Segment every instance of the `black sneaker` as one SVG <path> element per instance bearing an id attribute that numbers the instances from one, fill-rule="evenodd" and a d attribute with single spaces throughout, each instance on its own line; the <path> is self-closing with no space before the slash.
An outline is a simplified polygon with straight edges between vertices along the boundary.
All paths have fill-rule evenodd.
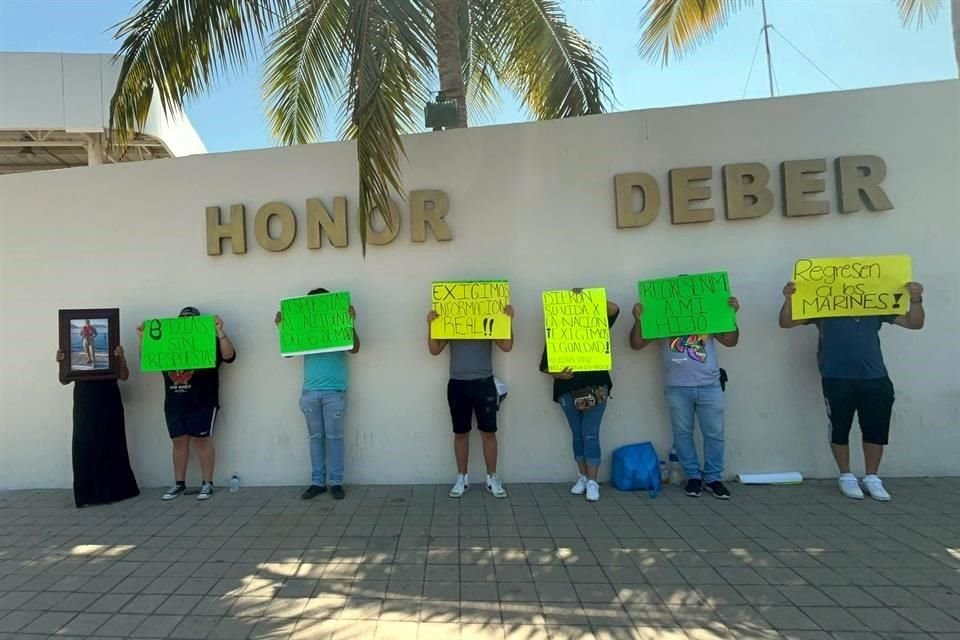
<path id="1" fill-rule="evenodd" d="M 214 486 L 211 482 L 207 481 L 203 481 L 199 492 L 197 496 L 197 500 L 202 501 L 208 500 L 213 495 L 214 491 Z"/>
<path id="2" fill-rule="evenodd" d="M 705 485 L 706 488 L 715 498 L 723 500 L 728 500 L 731 498 L 731 494 L 721 481 L 713 481 Z"/>
<path id="3" fill-rule="evenodd" d="M 326 486 L 311 485 L 306 489 L 302 492 L 301 497 L 304 500 L 308 500 L 326 492 Z"/>
<path id="4" fill-rule="evenodd" d="M 700 497 L 702 493 L 702 486 L 703 484 L 701 479 L 690 479 L 686 484 L 684 489 L 684 493 L 688 496 L 693 497 Z"/>
<path id="5" fill-rule="evenodd" d="M 162 495 L 162 500 L 167 501 L 172 500 L 178 497 L 186 492 L 186 484 L 175 484 Z"/>
<path id="6" fill-rule="evenodd" d="M 342 485 L 333 485 L 331 488 L 331 494 L 334 500 L 343 500 L 345 497 L 345 492 Z"/>

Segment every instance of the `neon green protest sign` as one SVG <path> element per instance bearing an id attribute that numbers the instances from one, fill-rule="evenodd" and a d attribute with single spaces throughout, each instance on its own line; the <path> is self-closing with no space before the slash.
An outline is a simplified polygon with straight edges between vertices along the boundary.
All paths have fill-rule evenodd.
<path id="1" fill-rule="evenodd" d="M 216 367 L 216 331 L 214 315 L 198 316 L 158 319 L 149 319 L 144 322 L 141 349 L 141 371 L 148 372 L 207 369 Z"/>
<path id="2" fill-rule="evenodd" d="M 282 299 L 280 304 L 281 310 L 281 322 L 279 326 L 279 334 L 281 355 L 290 356 L 350 350 L 354 347 L 354 323 L 349 311 L 351 304 L 349 292 L 337 292 Z"/>

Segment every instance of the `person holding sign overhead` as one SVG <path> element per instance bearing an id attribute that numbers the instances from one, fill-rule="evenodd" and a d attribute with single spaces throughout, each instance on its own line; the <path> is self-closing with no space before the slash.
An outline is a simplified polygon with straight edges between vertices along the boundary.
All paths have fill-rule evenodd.
<path id="1" fill-rule="evenodd" d="M 601 458 L 599 431 L 607 400 L 613 387 L 609 370 L 599 371 L 574 371 L 572 367 L 568 366 L 559 371 L 551 372 L 548 355 L 549 347 L 545 345 L 540 364 L 540 371 L 553 377 L 553 401 L 560 405 L 571 430 L 573 455 L 578 468 L 578 478 L 570 492 L 574 495 L 585 495 L 586 501 L 597 502 L 600 497 L 597 479 Z M 612 327 L 620 312 L 618 305 L 607 299 L 604 311 L 608 330 Z M 556 300 L 556 304 L 575 310 L 578 305 L 565 304 L 565 300 L 573 301 L 582 300 L 587 296 L 583 289 L 574 288 L 570 298 Z M 570 338 L 584 342 L 590 340 L 594 332 L 587 330 L 570 332 L 582 334 Z M 586 300 L 580 309 L 587 311 L 592 309 L 591 301 Z M 547 313 L 547 297 L 545 293 L 545 313 Z"/>
<path id="2" fill-rule="evenodd" d="M 675 449 L 686 476 L 685 495 L 698 498 L 705 488 L 716 498 L 726 500 L 732 496 L 721 480 L 724 469 L 725 426 L 725 403 L 714 342 L 734 348 L 739 342 L 739 328 L 717 333 L 701 333 L 651 338 L 642 321 L 646 303 L 638 303 L 632 308 L 635 321 L 630 334 L 630 347 L 639 351 L 654 342 L 659 342 L 665 377 L 665 394 L 672 427 Z M 704 300 L 710 296 L 723 295 L 730 310 L 735 314 L 739 309 L 738 299 L 730 295 L 725 273 L 722 282 L 714 273 L 697 276 L 684 276 L 668 281 L 646 281 L 658 284 L 647 287 L 645 282 L 640 283 L 641 298 L 653 304 L 666 301 L 668 311 L 673 310 L 673 320 L 663 323 L 663 327 L 680 326 L 687 322 L 708 326 L 714 319 L 703 313 L 689 313 L 708 307 Z M 704 462 L 701 470 L 693 435 L 695 418 L 699 423 L 703 440 Z"/>
<path id="3" fill-rule="evenodd" d="M 819 333 L 817 357 L 823 393 L 831 429 L 831 449 L 840 474 L 837 484 L 845 497 L 863 500 L 864 494 L 856 477 L 850 472 L 849 437 L 855 413 L 860 425 L 866 474 L 862 485 L 873 499 L 886 502 L 891 499 L 878 474 L 884 447 L 888 442 L 894 395 L 894 389 L 883 360 L 879 332 L 884 324 L 892 324 L 912 330 L 922 329 L 924 325 L 923 286 L 916 282 L 907 282 L 904 287 L 910 305 L 905 315 L 861 315 L 795 319 L 800 314 L 796 310 L 797 283 L 790 281 L 783 288 L 784 301 L 779 314 L 779 327 L 791 328 L 803 325 L 815 325 Z M 898 295 L 891 292 L 890 300 Z"/>
<path id="4" fill-rule="evenodd" d="M 471 316 L 465 315 L 465 323 L 482 330 L 479 336 L 460 339 L 433 338 L 434 330 L 446 324 L 446 318 L 433 309 L 427 314 L 428 334 L 428 350 L 436 357 L 450 344 L 450 377 L 447 388 L 447 395 L 454 435 L 454 450 L 458 473 L 455 483 L 448 494 L 453 498 L 460 498 L 469 488 L 468 466 L 470 434 L 474 415 L 481 434 L 483 453 L 487 471 L 485 488 L 496 498 L 507 498 L 507 493 L 497 475 L 497 415 L 499 395 L 492 368 L 492 344 L 496 344 L 502 352 L 510 352 L 513 347 L 512 321 L 515 309 L 503 300 L 502 306 L 495 303 L 483 312 L 490 315 L 474 323 Z M 459 290 L 485 290 L 490 288 L 485 282 L 473 287 L 460 283 L 434 283 L 435 309 L 445 290 L 451 297 Z M 492 326 L 506 324 L 505 320 L 510 323 L 509 338 L 483 338 L 496 330 Z M 458 312 L 467 305 L 459 304 L 452 312 Z"/>
<path id="5" fill-rule="evenodd" d="M 219 408 L 219 368 L 221 364 L 234 362 L 236 355 L 235 348 L 224 330 L 224 324 L 220 316 L 213 316 L 215 356 L 212 367 L 192 370 L 164 370 L 165 394 L 164 411 L 169 435 L 172 441 L 175 484 L 162 495 L 163 500 L 173 500 L 186 492 L 186 474 L 191 446 L 197 451 L 202 473 L 202 484 L 196 499 L 207 500 L 214 494 L 215 449 L 212 440 L 214 426 Z M 191 321 L 172 323 L 168 327 L 175 327 L 179 335 L 167 337 L 173 347 L 167 356 L 171 360 L 197 357 L 188 350 L 205 351 L 207 344 L 197 344 L 197 340 L 206 340 L 206 327 L 201 327 L 204 319 L 195 307 L 189 306 L 182 309 L 177 318 Z M 158 330 L 166 321 L 149 321 L 146 339 L 159 342 Z M 140 324 L 136 329 L 141 347 L 141 359 L 143 359 L 145 334 L 144 324 Z M 176 353 L 177 347 L 184 353 Z"/>
<path id="6" fill-rule="evenodd" d="M 323 305 L 318 297 L 316 305 L 306 305 L 303 298 L 284 300 L 281 305 L 288 304 L 286 321 L 282 310 L 277 312 L 274 321 L 281 334 L 281 349 L 283 353 L 284 342 L 295 342 L 297 330 L 307 328 L 305 338 L 319 338 L 314 345 L 318 349 L 303 356 L 303 385 L 299 403 L 306 420 L 312 471 L 311 485 L 302 492 L 301 498 L 307 501 L 327 491 L 326 456 L 329 451 L 330 461 L 329 485 L 332 497 L 338 501 L 346 498 L 343 487 L 344 467 L 344 428 L 347 403 L 348 372 L 346 353 L 357 354 L 360 349 L 360 341 L 354 326 L 356 314 L 347 294 L 340 293 L 332 294 L 325 288 L 315 288 L 307 296 L 323 296 Z M 336 343 L 337 329 L 353 335 L 349 346 L 326 346 Z M 299 327 L 284 326 L 296 322 Z"/>

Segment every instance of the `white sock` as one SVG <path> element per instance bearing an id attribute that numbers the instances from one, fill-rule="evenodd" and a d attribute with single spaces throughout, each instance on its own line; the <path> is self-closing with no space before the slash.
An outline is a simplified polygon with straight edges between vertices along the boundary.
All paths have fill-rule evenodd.
<path id="1" fill-rule="evenodd" d="M 848 472 L 846 473 L 842 473 L 840 474 L 840 478 L 848 477 L 855 478 L 855 477 L 852 473 Z"/>

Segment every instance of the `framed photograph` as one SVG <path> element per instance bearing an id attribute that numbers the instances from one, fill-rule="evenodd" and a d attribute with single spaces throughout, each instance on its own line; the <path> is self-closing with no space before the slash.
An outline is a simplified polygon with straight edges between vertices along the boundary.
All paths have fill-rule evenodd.
<path id="1" fill-rule="evenodd" d="M 119 372 L 118 363 L 114 353 L 119 343 L 119 309 L 115 308 L 105 309 L 71 309 L 59 310 L 59 348 L 66 356 L 60 364 L 62 379 L 70 381 L 106 379 L 118 378 Z"/>

